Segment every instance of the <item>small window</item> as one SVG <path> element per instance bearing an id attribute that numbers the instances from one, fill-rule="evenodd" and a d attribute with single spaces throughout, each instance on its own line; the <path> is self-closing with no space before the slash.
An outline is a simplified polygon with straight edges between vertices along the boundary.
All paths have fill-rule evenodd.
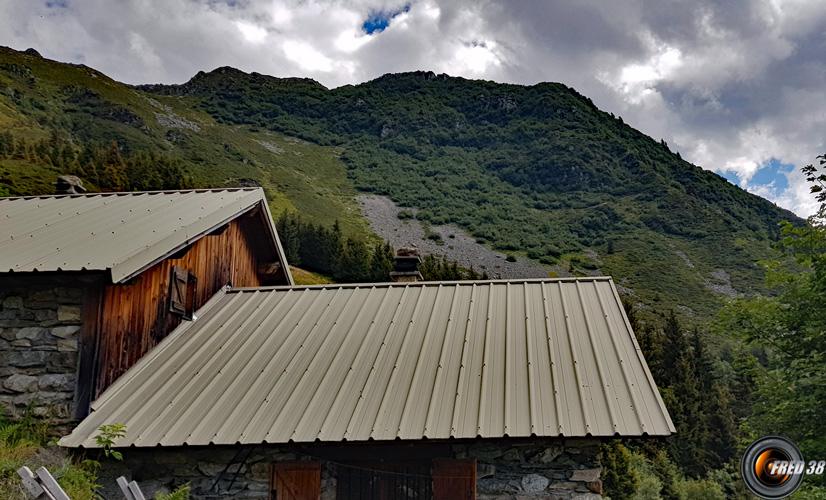
<path id="1" fill-rule="evenodd" d="M 195 276 L 187 270 L 177 266 L 173 266 L 171 271 L 170 288 L 170 304 L 169 309 L 174 314 L 180 315 L 187 320 L 192 320 L 195 306 L 195 295 L 197 280 Z"/>

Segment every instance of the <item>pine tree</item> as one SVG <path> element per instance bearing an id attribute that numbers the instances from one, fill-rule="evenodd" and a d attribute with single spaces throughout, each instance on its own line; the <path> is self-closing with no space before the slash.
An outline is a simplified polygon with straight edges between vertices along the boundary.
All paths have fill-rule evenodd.
<path id="1" fill-rule="evenodd" d="M 731 406 L 731 396 L 727 387 L 716 376 L 712 359 L 707 350 L 699 329 L 695 327 L 692 334 L 692 348 L 694 357 L 695 377 L 699 384 L 701 413 L 705 416 L 703 423 L 706 442 L 705 448 L 706 452 L 707 468 L 714 469 L 722 467 L 736 453 L 737 439 L 737 428 L 736 419 Z"/>
<path id="2" fill-rule="evenodd" d="M 359 282 L 369 278 L 371 274 L 370 263 L 370 255 L 365 244 L 362 241 L 349 238 L 345 244 L 341 262 L 341 266 L 334 275 L 335 278 L 347 282 Z"/>
<path id="3" fill-rule="evenodd" d="M 99 182 L 100 186 L 113 191 L 123 191 L 127 189 L 128 179 L 126 172 L 126 166 L 117 143 L 113 140 L 108 149 L 104 151 L 102 155 L 103 165 L 102 174 Z"/>
<path id="4" fill-rule="evenodd" d="M 300 238 L 297 218 L 293 216 L 285 209 L 278 219 L 276 224 L 278 233 L 287 261 L 294 265 L 301 265 L 300 254 Z"/>
<path id="5" fill-rule="evenodd" d="M 664 333 L 663 360 L 664 369 L 661 375 L 663 382 L 668 388 L 664 391 L 663 397 L 672 417 L 673 422 L 678 431 L 677 435 L 669 439 L 669 450 L 676 463 L 688 474 L 694 477 L 701 477 L 707 469 L 707 451 L 705 447 L 708 441 L 705 430 L 705 416 L 702 412 L 700 388 L 698 384 L 691 345 L 674 312 L 671 311 L 665 322 Z"/>
<path id="6" fill-rule="evenodd" d="M 374 247 L 370 265 L 370 277 L 372 281 L 379 282 L 383 282 L 389 280 L 389 274 L 393 268 L 393 262 L 394 254 L 392 246 L 386 242 L 384 243 L 377 243 Z"/>

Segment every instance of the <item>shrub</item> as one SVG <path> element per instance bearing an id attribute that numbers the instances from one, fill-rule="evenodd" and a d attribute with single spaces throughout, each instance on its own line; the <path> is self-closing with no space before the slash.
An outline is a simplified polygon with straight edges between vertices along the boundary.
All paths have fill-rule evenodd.
<path id="1" fill-rule="evenodd" d="M 95 491 L 101 486 L 97 482 L 97 473 L 100 465 L 97 461 L 91 460 L 85 460 L 78 463 L 67 463 L 54 474 L 58 482 L 67 494 L 73 500 L 95 500 L 99 498 Z"/>
<path id="2" fill-rule="evenodd" d="M 48 419 L 35 416 L 29 408 L 18 420 L 11 420 L 0 414 L 0 498 L 25 498 L 20 479 L 16 470 L 25 465 L 34 470 L 41 466 L 47 467 L 72 500 L 92 500 L 98 498 L 96 491 L 100 486 L 96 483 L 99 464 L 91 460 L 76 462 L 64 457 L 62 453 L 54 451 L 55 447 L 48 448 L 42 452 L 55 433 Z"/>
<path id="3" fill-rule="evenodd" d="M 103 449 L 104 454 L 107 458 L 111 457 L 120 462 L 123 458 L 121 452 L 112 449 L 113 446 L 116 440 L 126 435 L 126 425 L 119 423 L 115 423 L 113 424 L 104 424 L 99 427 L 99 434 L 95 437 L 96 443 Z"/>
<path id="4" fill-rule="evenodd" d="M 602 446 L 599 453 L 599 461 L 603 468 L 602 477 L 605 494 L 612 498 L 630 498 L 637 490 L 639 479 L 637 472 L 632 466 L 632 456 L 628 449 L 618 440 L 614 440 Z"/>
<path id="5" fill-rule="evenodd" d="M 185 500 L 190 499 L 191 487 L 188 483 L 180 486 L 168 494 L 162 493 L 157 494 L 155 498 L 157 500 Z"/>
<path id="6" fill-rule="evenodd" d="M 677 490 L 679 498 L 690 499 L 723 500 L 726 498 L 719 484 L 709 479 L 690 479 L 677 482 Z"/>

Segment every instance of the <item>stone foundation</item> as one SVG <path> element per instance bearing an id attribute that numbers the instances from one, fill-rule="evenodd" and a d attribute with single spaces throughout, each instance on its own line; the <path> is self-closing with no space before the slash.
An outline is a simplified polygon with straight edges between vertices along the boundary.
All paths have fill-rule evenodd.
<path id="1" fill-rule="evenodd" d="M 50 415 L 59 422 L 66 422 L 72 419 L 78 364 L 79 334 L 81 326 L 81 313 L 85 292 L 82 281 L 75 279 L 73 284 L 65 279 L 50 283 L 40 279 L 0 278 L 0 411 L 10 415 L 18 414 L 30 406 L 37 415 Z"/>
<path id="2" fill-rule="evenodd" d="M 597 458 L 599 441 L 579 439 L 553 440 L 518 441 L 514 440 L 481 441 L 453 444 L 415 443 L 402 445 L 389 443 L 364 448 L 359 444 L 268 447 L 255 446 L 246 460 L 237 461 L 245 456 L 249 448 L 221 446 L 212 447 L 125 449 L 123 463 L 106 461 L 102 468 L 100 481 L 106 489 L 102 493 L 104 498 L 117 496 L 114 481 L 120 475 L 136 480 L 149 498 L 159 491 L 168 491 L 186 482 L 192 486 L 192 499 L 230 498 L 265 499 L 269 496 L 272 463 L 290 461 L 313 461 L 322 463 L 321 499 L 334 499 L 336 495 L 336 472 L 338 465 L 357 460 L 375 460 L 376 455 L 395 456 L 404 459 L 413 455 L 437 458 L 475 458 L 477 463 L 477 498 L 490 500 L 531 499 L 584 500 L 601 498 L 602 486 Z"/>

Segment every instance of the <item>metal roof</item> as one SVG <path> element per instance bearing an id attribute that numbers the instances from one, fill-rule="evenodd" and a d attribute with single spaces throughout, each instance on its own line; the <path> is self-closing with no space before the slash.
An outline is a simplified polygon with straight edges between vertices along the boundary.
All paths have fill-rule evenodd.
<path id="1" fill-rule="evenodd" d="M 312 286 L 229 290 L 214 297 L 200 312 L 198 320 L 178 328 L 115 383 L 92 406 L 93 411 L 61 444 L 65 446 L 95 447 L 94 437 L 101 424 L 124 423 L 128 433 L 118 446 L 161 446 L 329 441 L 403 440 L 521 436 L 613 436 L 668 435 L 675 430 L 627 321 L 611 278 L 580 278 L 574 279 Z"/>
<path id="2" fill-rule="evenodd" d="M 0 198 L 0 272 L 29 272 L 110 270 L 112 282 L 122 282 L 134 276 L 164 257 L 185 246 L 257 205 L 261 205 L 266 212 L 271 240 L 283 262 L 283 253 L 261 188 L 188 190 L 41 196 Z M 288 266 L 284 265 L 290 281 Z"/>

